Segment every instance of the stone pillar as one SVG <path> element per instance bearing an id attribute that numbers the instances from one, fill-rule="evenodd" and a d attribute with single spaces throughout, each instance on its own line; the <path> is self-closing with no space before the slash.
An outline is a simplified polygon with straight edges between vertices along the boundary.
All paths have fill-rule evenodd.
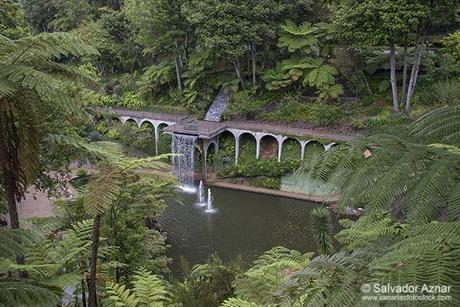
<path id="1" fill-rule="evenodd" d="M 256 159 L 259 159 L 260 155 L 261 139 L 262 139 L 264 135 L 263 135 L 256 133 L 255 132 L 256 146 Z"/>
<path id="2" fill-rule="evenodd" d="M 239 164 L 238 163 L 239 153 L 239 143 L 240 135 L 238 134 L 233 136 L 235 137 L 235 165 Z"/>
<path id="3" fill-rule="evenodd" d="M 129 118 L 128 116 L 120 116 L 119 118 L 122 124 L 125 124 L 126 122 Z"/>
<path id="4" fill-rule="evenodd" d="M 155 146 L 155 150 L 157 156 L 159 152 L 158 149 L 159 135 L 159 125 L 157 124 L 155 125 L 154 126 L 154 130 Z"/>
<path id="5" fill-rule="evenodd" d="M 279 136 L 277 137 L 278 145 L 278 162 L 281 162 L 282 153 L 282 149 L 284 141 L 288 138 L 283 136 Z"/>
<path id="6" fill-rule="evenodd" d="M 324 150 L 327 151 L 331 149 L 335 144 L 336 146 L 336 143 L 332 142 L 333 143 L 322 145 L 324 146 Z"/>
<path id="7" fill-rule="evenodd" d="M 203 152 L 202 156 L 203 158 L 203 178 L 206 182 L 207 178 L 208 171 L 207 168 L 207 145 L 203 145 Z"/>
<path id="8" fill-rule="evenodd" d="M 311 141 L 308 141 L 298 140 L 300 144 L 301 148 L 301 160 L 303 160 L 305 155 L 305 151 L 306 145 Z"/>

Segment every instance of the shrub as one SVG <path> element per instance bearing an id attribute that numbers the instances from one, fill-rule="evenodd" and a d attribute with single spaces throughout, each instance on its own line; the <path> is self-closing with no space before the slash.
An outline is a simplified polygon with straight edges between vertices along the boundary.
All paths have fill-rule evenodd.
<path id="1" fill-rule="evenodd" d="M 255 178 L 249 182 L 251 183 L 251 184 L 258 187 L 266 188 L 275 190 L 279 190 L 281 185 L 281 179 L 278 177 L 264 177 L 260 178 Z"/>
<path id="2" fill-rule="evenodd" d="M 273 177 L 280 177 L 288 173 L 292 172 L 300 166 L 300 161 L 296 160 L 287 160 L 279 162 L 274 159 L 270 160 L 258 160 L 250 162 L 243 162 L 237 165 L 234 165 L 218 173 L 219 176 L 228 177 L 256 177 L 260 176 Z"/>
<path id="3" fill-rule="evenodd" d="M 447 80 L 443 81 L 439 81 L 416 96 L 415 102 L 420 104 L 427 105 L 452 105 L 460 103 L 460 83 L 456 80 Z"/>
<path id="4" fill-rule="evenodd" d="M 86 169 L 82 168 L 78 168 L 76 172 L 76 174 L 78 177 L 82 177 L 87 175 L 87 173 Z"/>
<path id="5" fill-rule="evenodd" d="M 256 98 L 253 90 L 244 90 L 246 91 L 241 91 L 234 94 L 233 95 L 227 108 L 224 114 L 224 119 L 230 119 L 238 117 L 245 117 L 249 119 L 255 118 L 260 111 L 262 107 L 266 104 L 266 100 Z"/>

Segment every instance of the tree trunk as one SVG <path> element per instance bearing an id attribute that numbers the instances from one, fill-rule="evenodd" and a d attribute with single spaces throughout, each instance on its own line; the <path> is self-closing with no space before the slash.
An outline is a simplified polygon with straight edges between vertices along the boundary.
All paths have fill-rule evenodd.
<path id="1" fill-rule="evenodd" d="M 81 298 L 82 302 L 82 307 L 86 307 L 87 306 L 86 301 L 86 296 L 85 283 L 84 279 L 81 280 L 82 296 Z"/>
<path id="2" fill-rule="evenodd" d="M 390 48 L 390 79 L 392 91 L 393 110 L 395 114 L 399 112 L 398 93 L 396 75 L 396 67 L 395 50 L 395 46 L 393 43 Z"/>
<path id="3" fill-rule="evenodd" d="M 403 60 L 403 67 L 402 86 L 402 100 L 403 102 L 405 98 L 406 100 L 406 93 L 407 81 L 407 77 L 408 57 L 408 48 L 407 35 L 404 39 L 404 43 Z"/>
<path id="4" fill-rule="evenodd" d="M 90 263 L 90 273 L 88 291 L 88 307 L 97 307 L 97 299 L 96 282 L 97 258 L 99 243 L 99 238 L 101 218 L 101 214 L 99 213 L 95 215 L 92 233 L 92 247 Z"/>
<path id="5" fill-rule="evenodd" d="M 422 51 L 424 43 L 424 36 L 421 37 L 421 38 L 417 40 L 416 47 L 414 53 L 414 59 L 412 68 L 411 75 L 408 87 L 406 100 L 405 105 L 405 111 L 406 115 L 409 115 L 411 110 L 411 100 L 413 96 L 418 76 L 421 59 L 422 55 Z"/>
<path id="6" fill-rule="evenodd" d="M 178 85 L 177 87 L 180 92 L 182 92 L 182 86 L 181 73 L 179 59 L 177 55 L 175 58 L 175 67 L 176 71 L 177 85 Z"/>
<path id="7" fill-rule="evenodd" d="M 235 72 L 238 79 L 242 88 L 244 87 L 244 80 L 242 79 L 240 67 L 240 63 L 239 59 L 236 59 L 234 62 Z"/>
<path id="8" fill-rule="evenodd" d="M 256 75 L 256 44 L 253 42 L 251 45 L 251 51 L 252 69 L 252 85 L 254 85 L 255 86 L 257 82 Z"/>

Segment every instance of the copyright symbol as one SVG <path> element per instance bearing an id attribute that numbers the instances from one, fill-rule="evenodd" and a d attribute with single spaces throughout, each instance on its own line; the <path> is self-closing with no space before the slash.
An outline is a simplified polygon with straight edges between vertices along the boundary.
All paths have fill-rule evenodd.
<path id="1" fill-rule="evenodd" d="M 368 283 L 364 284 L 361 286 L 361 291 L 365 293 L 368 293 L 371 289 L 371 288 L 370 284 L 366 284 Z"/>

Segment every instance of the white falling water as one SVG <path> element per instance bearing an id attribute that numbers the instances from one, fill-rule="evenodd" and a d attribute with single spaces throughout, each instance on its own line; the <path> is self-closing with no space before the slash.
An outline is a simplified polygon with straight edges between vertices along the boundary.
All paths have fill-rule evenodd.
<path id="1" fill-rule="evenodd" d="M 221 89 L 209 108 L 204 118 L 204 120 L 209 121 L 219 122 L 223 113 L 224 112 L 230 98 L 230 95 L 228 91 L 227 91 L 223 88 L 221 88 Z"/>
<path id="2" fill-rule="evenodd" d="M 202 180 L 200 180 L 198 196 L 198 200 L 197 205 L 201 207 L 203 207 L 207 205 L 205 197 L 204 185 Z"/>
<path id="3" fill-rule="evenodd" d="M 196 136 L 187 135 L 183 134 L 173 134 L 172 145 L 171 144 L 173 154 L 177 154 L 172 158 L 173 164 L 173 172 L 177 177 L 181 188 L 184 192 L 195 193 L 197 188 L 194 185 L 194 154 L 195 150 Z"/>
<path id="4" fill-rule="evenodd" d="M 211 214 L 216 212 L 216 209 L 213 208 L 213 199 L 211 191 L 212 190 L 208 188 L 208 194 L 207 203 L 207 207 L 205 211 L 207 213 Z"/>

